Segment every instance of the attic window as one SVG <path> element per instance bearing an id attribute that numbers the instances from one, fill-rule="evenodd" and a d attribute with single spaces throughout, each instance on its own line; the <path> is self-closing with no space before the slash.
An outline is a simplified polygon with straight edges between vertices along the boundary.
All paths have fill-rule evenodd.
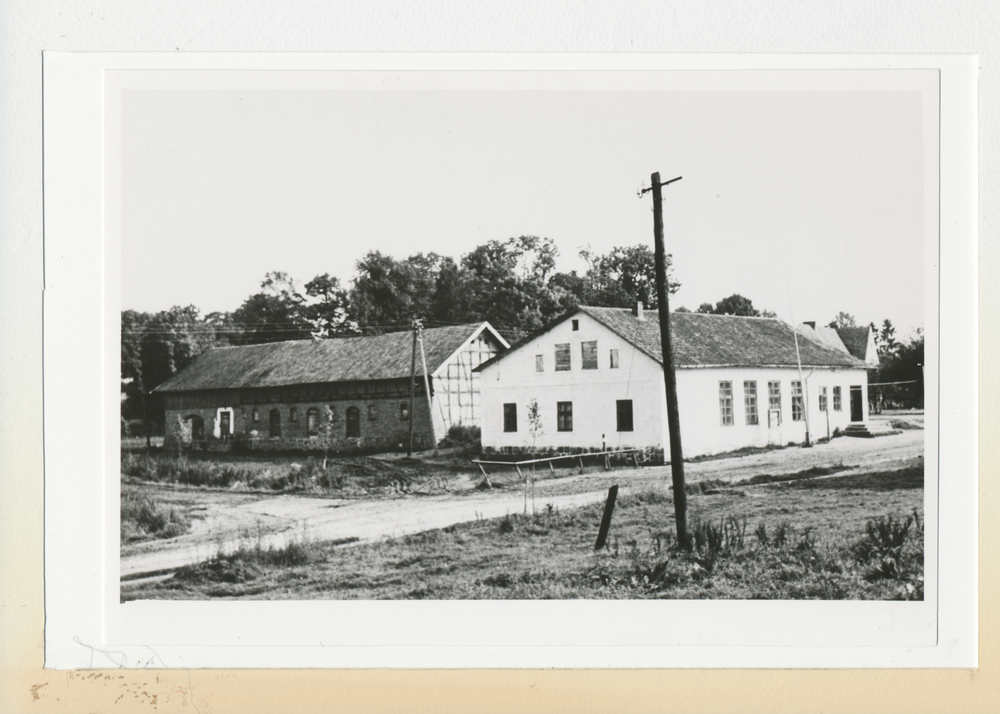
<path id="1" fill-rule="evenodd" d="M 572 322 L 572 330 L 574 331 L 578 331 L 579 329 L 579 320 L 577 319 L 573 319 Z"/>
<path id="2" fill-rule="evenodd" d="M 619 353 L 618 349 L 610 349 L 610 369 L 619 369 Z"/>
<path id="3" fill-rule="evenodd" d="M 555 345 L 555 371 L 569 371 L 571 368 L 571 361 L 570 344 L 567 343 Z"/>
<path id="4" fill-rule="evenodd" d="M 535 372 L 544 372 L 544 359 L 543 355 L 535 355 Z"/>

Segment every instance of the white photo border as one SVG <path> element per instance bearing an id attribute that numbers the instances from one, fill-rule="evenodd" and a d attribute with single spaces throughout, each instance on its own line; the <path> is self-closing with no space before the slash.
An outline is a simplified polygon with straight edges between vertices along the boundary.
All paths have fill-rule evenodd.
<path id="1" fill-rule="evenodd" d="M 975 284 L 976 206 L 975 59 L 967 56 L 876 55 L 378 55 L 116 54 L 47 54 L 45 67 L 46 313 L 46 666 L 58 668 L 88 666 L 80 642 L 124 655 L 126 666 L 270 667 L 964 667 L 976 665 L 976 301 Z M 523 622 L 522 614 L 496 603 L 342 603 L 117 603 L 117 541 L 108 544 L 109 523 L 115 535 L 117 492 L 101 476 L 117 469 L 117 404 L 108 403 L 110 391 L 117 392 L 117 301 L 113 298 L 117 260 L 104 239 L 115 217 L 104 209 L 102 176 L 110 172 L 115 146 L 104 147 L 104 91 L 111 70 L 394 70 L 483 71 L 816 70 L 934 69 L 940 71 L 940 215 L 942 251 L 940 305 L 942 324 L 940 387 L 940 462 L 947 465 L 948 481 L 938 516 L 941 552 L 937 631 L 916 640 L 880 639 L 885 646 L 859 645 L 846 627 L 833 627 L 825 646 L 775 630 L 774 623 L 790 617 L 816 618 L 816 607 L 843 606 L 845 621 L 855 621 L 865 609 L 887 623 L 931 603 L 810 603 L 791 601 L 757 603 L 758 624 L 747 641 L 704 648 L 683 637 L 655 646 L 640 637 L 628 643 L 574 639 L 574 625 L 621 619 L 614 602 L 525 603 L 535 617 L 565 621 L 558 637 L 535 628 L 520 631 L 503 623 Z M 477 631 L 459 628 L 443 639 L 434 627 L 387 633 L 369 627 L 381 606 L 389 607 L 405 621 L 447 622 L 463 609 L 475 621 L 493 621 Z M 294 609 L 303 622 L 327 622 L 334 608 L 358 624 L 334 646 L 317 626 L 304 630 L 310 639 L 290 640 L 290 624 L 276 609 Z M 632 602 L 625 605 L 664 642 L 683 623 L 663 621 L 662 604 Z M 699 616 L 740 618 L 745 603 L 688 603 Z M 114 416 L 94 428 L 57 419 L 82 407 Z M 121 624 L 119 614 L 151 606 L 137 632 Z M 927 328 L 937 323 L 937 301 L 929 301 Z M 936 276 L 935 250 L 925 268 Z M 497 608 L 483 619 L 481 608 Z M 158 622 L 166 628 L 141 631 Z"/>

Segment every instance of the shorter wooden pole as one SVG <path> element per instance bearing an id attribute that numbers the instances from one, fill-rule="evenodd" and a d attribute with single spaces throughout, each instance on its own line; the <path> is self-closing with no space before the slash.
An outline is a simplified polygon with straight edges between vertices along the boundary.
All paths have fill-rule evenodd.
<path id="1" fill-rule="evenodd" d="M 605 546 L 615 504 L 617 494 L 619 486 L 616 484 L 609 489 L 608 495 L 597 539 L 594 548 L 596 552 Z"/>

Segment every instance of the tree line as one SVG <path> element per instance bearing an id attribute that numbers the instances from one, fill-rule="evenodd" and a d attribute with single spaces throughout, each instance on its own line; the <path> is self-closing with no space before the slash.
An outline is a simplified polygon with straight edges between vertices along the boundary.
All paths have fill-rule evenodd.
<path id="1" fill-rule="evenodd" d="M 384 333 L 409 329 L 414 317 L 431 327 L 488 321 L 512 343 L 579 304 L 627 308 L 639 300 L 649 309 L 657 309 L 654 254 L 648 246 L 615 247 L 603 255 L 586 248 L 579 253 L 587 265 L 583 273 L 555 271 L 558 249 L 551 239 L 532 235 L 485 242 L 457 260 L 434 253 L 416 253 L 401 260 L 373 249 L 357 261 L 348 284 L 326 272 L 301 285 L 285 272 L 268 272 L 258 290 L 233 311 L 204 314 L 194 305 L 153 313 L 125 310 L 121 317 L 122 425 L 139 420 L 161 421 L 162 406 L 151 390 L 185 367 L 198 355 L 213 347 Z M 668 288 L 673 295 L 680 288 L 667 255 Z"/>
<path id="2" fill-rule="evenodd" d="M 646 309 L 657 309 L 654 254 L 647 245 L 613 248 L 604 254 L 585 249 L 579 252 L 587 268 L 581 273 L 555 271 L 558 252 L 553 240 L 530 235 L 485 242 L 457 260 L 433 253 L 416 253 L 401 260 L 373 249 L 356 262 L 349 284 L 326 272 L 301 285 L 285 272 L 266 273 L 257 292 L 247 297 L 235 311 L 204 314 L 194 305 L 153 313 L 125 310 L 121 315 L 122 430 L 149 434 L 151 422 L 162 428 L 162 403 L 151 390 L 184 368 L 200 354 L 213 347 L 378 334 L 409 329 L 415 317 L 428 327 L 489 321 L 511 344 L 577 305 L 629 308 L 640 300 Z M 882 365 L 870 374 L 870 382 L 908 381 L 918 376 L 923 359 L 923 335 L 900 342 L 889 319 L 875 332 Z M 704 302 L 695 312 L 774 318 L 775 312 L 756 309 L 751 300 L 736 293 L 713 304 Z M 681 285 L 674 278 L 670 254 L 666 259 L 669 294 L 676 294 Z M 856 326 L 853 316 L 841 312 L 830 326 Z M 922 405 L 922 373 L 919 396 Z"/>

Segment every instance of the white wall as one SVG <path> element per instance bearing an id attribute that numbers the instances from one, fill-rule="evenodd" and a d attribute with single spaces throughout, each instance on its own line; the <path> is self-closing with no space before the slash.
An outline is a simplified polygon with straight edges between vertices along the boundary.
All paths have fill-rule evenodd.
<path id="1" fill-rule="evenodd" d="M 601 447 L 603 442 L 609 448 L 648 447 L 662 448 L 666 438 L 663 414 L 663 379 L 659 364 L 585 314 L 578 314 L 579 330 L 572 330 L 572 320 L 567 320 L 481 371 L 480 387 L 483 397 L 483 445 L 495 448 L 511 447 L 532 448 L 527 411 L 529 402 L 534 398 L 539 404 L 542 430 L 534 445 L 538 449 L 565 447 Z M 631 400 L 633 404 L 633 432 L 617 432 L 616 400 Z M 557 432 L 557 405 L 558 401 L 571 401 L 573 405 L 573 432 Z M 598 369 L 582 370 L 581 342 L 597 340 Z M 555 371 L 555 344 L 570 343 L 571 371 Z M 518 432 L 503 432 L 503 403 L 516 403 Z M 610 368 L 611 349 L 618 349 L 619 365 L 617 369 Z M 544 371 L 536 372 L 535 355 L 543 355 Z"/>
<path id="2" fill-rule="evenodd" d="M 471 339 L 432 374 L 434 396 L 433 400 L 432 421 L 435 439 L 439 440 L 446 435 L 449 428 L 454 425 L 476 426 L 480 424 L 483 407 L 479 384 L 482 375 L 472 370 L 500 351 L 501 346 L 488 330 L 483 330 L 479 335 Z"/>
<path id="3" fill-rule="evenodd" d="M 527 411 L 530 400 L 538 400 L 543 431 L 533 442 L 536 449 L 568 447 L 597 448 L 669 448 L 662 369 L 658 363 L 586 315 L 578 313 L 579 330 L 574 332 L 569 319 L 481 371 L 483 446 L 496 449 L 533 447 Z M 799 380 L 797 368 L 710 368 L 677 370 L 678 407 L 682 429 L 682 445 L 686 456 L 725 452 L 748 446 L 782 445 L 805 440 L 805 420 L 792 420 L 791 383 Z M 850 424 L 850 386 L 862 386 L 863 419 L 867 421 L 867 378 L 865 370 L 803 369 L 812 440 L 827 436 L 827 415 L 830 433 Z M 781 382 L 781 423 L 777 429 L 768 429 L 768 381 Z M 732 382 L 734 424 L 722 426 L 720 404 L 720 381 Z M 634 432 L 617 432 L 616 403 L 620 399 L 632 399 Z M 758 424 L 746 424 L 744 381 L 756 381 Z M 557 432 L 557 406 L 557 401 L 573 402 L 573 432 Z M 581 342 L 597 340 L 598 370 L 582 370 Z M 555 371 L 555 344 L 571 344 L 571 371 Z M 517 432 L 503 432 L 503 404 L 517 404 Z M 842 409 L 834 411 L 833 386 L 842 387 Z M 619 369 L 609 368 L 609 350 L 619 350 Z M 819 394 L 826 386 L 828 414 L 819 410 Z M 543 355 L 544 371 L 535 370 L 535 355 Z"/>
<path id="4" fill-rule="evenodd" d="M 793 421 L 792 404 L 792 381 L 800 381 L 797 368 L 709 368 L 705 369 L 682 369 L 677 371 L 679 416 L 682 426 L 682 444 L 686 456 L 725 452 L 748 446 L 784 445 L 791 442 L 802 443 L 805 438 L 805 419 Z M 837 428 L 844 430 L 850 422 L 850 386 L 862 386 L 863 419 L 867 422 L 867 376 L 864 370 L 803 369 L 805 399 L 812 441 L 827 435 L 827 415 L 830 434 Z M 769 397 L 768 386 L 769 381 L 779 381 L 781 394 L 781 420 L 778 429 L 770 429 L 768 422 Z M 722 425 L 720 402 L 720 381 L 731 381 L 733 397 L 733 425 Z M 756 381 L 758 422 L 755 426 L 746 423 L 744 381 Z M 842 391 L 841 410 L 834 411 L 833 386 L 840 386 Z M 819 410 L 819 396 L 824 385 L 827 389 L 827 413 Z"/>

